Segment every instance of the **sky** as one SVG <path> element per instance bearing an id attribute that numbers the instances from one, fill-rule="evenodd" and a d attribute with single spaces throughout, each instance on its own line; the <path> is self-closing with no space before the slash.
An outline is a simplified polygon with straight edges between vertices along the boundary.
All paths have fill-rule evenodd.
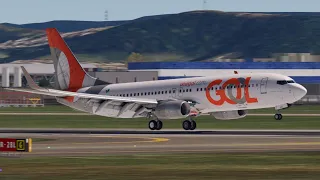
<path id="1" fill-rule="evenodd" d="M 108 10 L 108 20 L 129 20 L 145 16 L 153 15 L 177 13 L 195 10 L 200 10 L 204 9 L 209 10 L 229 11 L 272 12 L 320 12 L 319 0 L 206 0 L 205 7 L 204 5 L 203 0 L 0 0 L 0 24 L 5 22 L 10 23 L 21 24 L 43 22 L 55 20 L 75 20 L 98 21 L 103 21 L 105 18 L 105 11 Z"/>

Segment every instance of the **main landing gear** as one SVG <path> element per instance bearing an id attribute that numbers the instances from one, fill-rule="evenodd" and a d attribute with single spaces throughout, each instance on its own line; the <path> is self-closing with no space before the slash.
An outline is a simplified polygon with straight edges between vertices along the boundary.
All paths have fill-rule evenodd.
<path id="1" fill-rule="evenodd" d="M 189 117 L 189 119 L 182 122 L 182 126 L 184 130 L 192 130 L 196 129 L 196 122 Z"/>
<path id="2" fill-rule="evenodd" d="M 150 130 L 161 130 L 163 126 L 163 125 L 162 121 L 157 118 L 158 117 L 153 114 L 153 113 L 149 113 L 147 117 L 148 119 L 152 119 L 150 120 L 148 125 Z"/>
<path id="3" fill-rule="evenodd" d="M 152 130 L 161 130 L 163 126 L 163 125 L 162 121 L 158 120 L 152 120 L 150 121 L 149 122 L 149 129 Z"/>
<path id="4" fill-rule="evenodd" d="M 160 120 L 154 115 L 150 113 L 148 116 L 149 119 L 153 119 L 149 121 L 148 125 L 150 130 L 161 130 L 163 126 L 163 124 L 161 120 Z M 196 124 L 196 123 L 190 116 L 189 119 L 182 122 L 182 126 L 184 130 L 195 130 L 197 125 Z"/>

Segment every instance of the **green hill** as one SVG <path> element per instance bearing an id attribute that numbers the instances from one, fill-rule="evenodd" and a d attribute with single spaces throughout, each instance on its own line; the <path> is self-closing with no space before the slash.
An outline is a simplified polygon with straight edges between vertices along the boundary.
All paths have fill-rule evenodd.
<path id="1" fill-rule="evenodd" d="M 140 53 L 143 60 L 150 61 L 199 61 L 230 53 L 235 53 L 239 58 L 254 57 L 268 57 L 272 53 L 303 52 L 320 53 L 320 16 L 304 14 L 297 15 L 285 14 L 234 13 L 230 13 L 214 11 L 195 11 L 183 13 L 144 19 L 137 21 L 131 21 L 116 27 L 89 35 L 67 39 L 67 42 L 76 54 L 81 56 L 81 60 L 121 61 L 125 59 L 133 52 Z M 38 47 L 2 50 L 9 56 L 1 59 L 8 61 L 25 58 L 26 59 L 43 57 L 49 55 L 49 50 L 47 45 Z"/>
<path id="2" fill-rule="evenodd" d="M 25 28 L 32 29 L 45 30 L 46 28 L 53 27 L 57 28 L 60 32 L 68 32 L 79 31 L 91 28 L 97 28 L 113 26 L 117 26 L 125 23 L 127 21 L 79 21 L 63 20 L 60 20 L 56 21 L 52 21 L 40 23 L 34 23 L 18 25 L 16 24 L 4 23 L 2 24 L 8 27 L 12 27 Z"/>
<path id="3" fill-rule="evenodd" d="M 8 26 L 3 24 L 0 24 L 0 43 L 2 43 L 11 40 L 15 40 L 26 37 L 36 36 L 40 36 L 45 33 L 43 32 L 45 31 L 31 29 L 15 27 Z"/>

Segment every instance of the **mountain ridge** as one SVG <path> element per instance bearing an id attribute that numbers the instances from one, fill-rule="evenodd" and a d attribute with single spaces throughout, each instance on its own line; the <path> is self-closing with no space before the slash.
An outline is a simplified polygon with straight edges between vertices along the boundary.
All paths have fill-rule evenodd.
<path id="1" fill-rule="evenodd" d="M 114 62 L 124 62 L 133 53 L 141 54 L 141 60 L 146 61 L 203 61 L 212 60 L 216 57 L 232 54 L 236 58 L 246 58 L 255 57 L 259 58 L 270 57 L 270 53 L 290 53 L 309 52 L 315 54 L 320 54 L 320 14 L 314 13 L 262 13 L 207 11 L 192 11 L 183 13 L 144 17 L 124 22 L 111 28 L 94 33 L 82 36 L 75 36 L 66 40 L 72 50 L 86 61 L 90 61 L 96 57 L 101 61 Z M 19 59 L 27 58 L 32 59 L 46 57 L 50 53 L 46 45 L 41 45 L 43 46 L 7 49 L 0 49 L 0 54 L 6 54 L 4 58 L 0 57 L 0 61 L 8 62 Z"/>

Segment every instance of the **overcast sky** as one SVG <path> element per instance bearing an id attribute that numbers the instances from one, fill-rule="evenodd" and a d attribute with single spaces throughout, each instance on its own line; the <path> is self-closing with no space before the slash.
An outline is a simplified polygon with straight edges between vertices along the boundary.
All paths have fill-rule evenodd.
<path id="1" fill-rule="evenodd" d="M 205 6 L 203 6 L 203 0 L 0 0 L 0 23 L 6 22 L 20 24 L 42 22 L 56 20 L 78 20 L 99 21 L 103 21 L 105 17 L 105 11 L 108 10 L 108 20 L 129 20 L 145 16 L 152 15 L 176 13 L 194 10 L 200 10 L 204 8 L 208 10 L 235 11 L 269 12 L 320 12 L 320 7 L 319 0 L 206 0 Z"/>

